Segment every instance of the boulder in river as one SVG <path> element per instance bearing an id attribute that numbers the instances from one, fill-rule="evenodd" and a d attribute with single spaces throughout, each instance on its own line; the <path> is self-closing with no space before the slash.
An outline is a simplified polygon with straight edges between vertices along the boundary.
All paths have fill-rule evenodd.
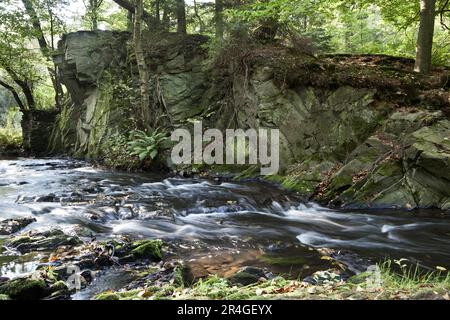
<path id="1" fill-rule="evenodd" d="M 42 279 L 18 278 L 7 282 L 0 285 L 0 294 L 3 294 L 13 299 L 22 300 L 36 300 L 44 298 L 47 294 L 47 287 L 45 281 Z"/>
<path id="2" fill-rule="evenodd" d="M 58 281 L 54 283 L 47 281 L 36 273 L 37 274 L 27 277 L 17 278 L 0 284 L 0 295 L 3 295 L 5 299 L 10 298 L 16 300 L 37 300 L 46 298 L 51 299 L 60 299 L 69 297 L 69 290 L 66 284 L 62 281 Z"/>
<path id="3" fill-rule="evenodd" d="M 116 252 L 121 262 L 130 262 L 141 259 L 148 259 L 154 261 L 160 261 L 162 258 L 162 248 L 163 242 L 160 240 L 147 240 L 139 240 L 121 247 Z"/>
<path id="4" fill-rule="evenodd" d="M 36 219 L 30 217 L 28 218 L 7 219 L 0 221 L 0 235 L 10 235 L 19 231 L 24 228 L 28 225 L 36 221 Z"/>
<path id="5" fill-rule="evenodd" d="M 269 279 L 274 275 L 260 268 L 247 266 L 242 268 L 235 274 L 228 278 L 228 281 L 233 284 L 236 284 L 245 286 Z"/>

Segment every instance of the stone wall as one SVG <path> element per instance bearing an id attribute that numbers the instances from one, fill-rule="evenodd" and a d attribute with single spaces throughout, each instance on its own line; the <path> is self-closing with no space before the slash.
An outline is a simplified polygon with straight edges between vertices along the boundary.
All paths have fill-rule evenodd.
<path id="1" fill-rule="evenodd" d="M 27 153 L 35 155 L 43 155 L 47 153 L 51 135 L 56 121 L 57 111 L 37 110 L 24 112 L 22 116 L 23 145 L 24 151 Z"/>

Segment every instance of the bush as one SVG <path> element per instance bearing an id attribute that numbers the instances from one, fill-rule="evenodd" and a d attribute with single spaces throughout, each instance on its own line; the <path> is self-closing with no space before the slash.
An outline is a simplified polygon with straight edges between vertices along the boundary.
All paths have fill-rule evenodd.
<path id="1" fill-rule="evenodd" d="M 16 151 L 22 148 L 22 135 L 21 131 L 17 129 L 7 128 L 0 128 L 0 152 Z"/>
<path id="2" fill-rule="evenodd" d="M 152 164 L 158 155 L 164 144 L 168 139 L 166 133 L 165 133 L 157 129 L 150 133 L 146 133 L 139 130 L 131 131 L 128 137 L 123 134 L 117 133 L 111 136 L 107 142 L 103 146 L 103 160 L 106 165 L 115 168 L 129 170 L 147 168 Z"/>
<path id="3" fill-rule="evenodd" d="M 131 132 L 129 142 L 127 143 L 131 152 L 130 154 L 138 157 L 141 162 L 147 160 L 154 160 L 157 156 L 162 145 L 167 139 L 166 133 L 159 131 L 159 128 L 150 133 L 146 133 L 139 130 Z"/>

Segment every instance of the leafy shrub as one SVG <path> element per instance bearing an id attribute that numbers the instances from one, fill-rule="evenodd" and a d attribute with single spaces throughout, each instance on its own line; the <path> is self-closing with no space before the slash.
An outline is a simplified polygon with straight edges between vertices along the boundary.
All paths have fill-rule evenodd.
<path id="1" fill-rule="evenodd" d="M 129 149 L 131 152 L 130 154 L 138 157 L 141 162 L 145 160 L 154 160 L 157 156 L 162 145 L 167 139 L 167 134 L 157 129 L 150 133 L 147 133 L 141 130 L 131 131 L 130 138 L 128 144 Z"/>
<path id="2" fill-rule="evenodd" d="M 115 133 L 109 137 L 108 141 L 103 145 L 103 151 L 102 149 L 103 156 L 103 160 L 106 166 L 117 168 L 129 170 L 135 168 L 140 164 L 135 157 L 131 156 L 127 146 L 128 138 L 124 135 L 119 133 Z"/>
<path id="3" fill-rule="evenodd" d="M 2 150 L 7 151 L 11 151 L 20 149 L 22 145 L 22 135 L 21 131 L 17 129 L 7 128 L 0 128 L 0 153 Z"/>

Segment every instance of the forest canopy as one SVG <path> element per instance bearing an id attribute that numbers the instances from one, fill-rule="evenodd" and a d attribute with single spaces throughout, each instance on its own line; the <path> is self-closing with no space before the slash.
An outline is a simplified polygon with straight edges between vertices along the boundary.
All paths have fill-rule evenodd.
<path id="1" fill-rule="evenodd" d="M 146 29 L 152 32 L 174 32 L 207 35 L 211 40 L 210 47 L 219 46 L 235 38 L 250 37 L 262 42 L 274 42 L 288 46 L 298 47 L 315 55 L 334 53 L 363 54 L 385 54 L 416 59 L 416 71 L 427 75 L 432 65 L 448 65 L 450 61 L 450 0 L 358 0 L 352 1 L 334 0 L 155 0 L 4 0 L 0 2 L 0 86 L 11 93 L 17 106 L 23 111 L 38 108 L 61 108 L 64 91 L 51 57 L 57 48 L 57 43 L 64 33 L 80 30 L 128 30 L 135 35 L 134 40 L 139 42 L 137 35 Z M 136 43 L 136 56 L 139 65 L 139 43 Z"/>

